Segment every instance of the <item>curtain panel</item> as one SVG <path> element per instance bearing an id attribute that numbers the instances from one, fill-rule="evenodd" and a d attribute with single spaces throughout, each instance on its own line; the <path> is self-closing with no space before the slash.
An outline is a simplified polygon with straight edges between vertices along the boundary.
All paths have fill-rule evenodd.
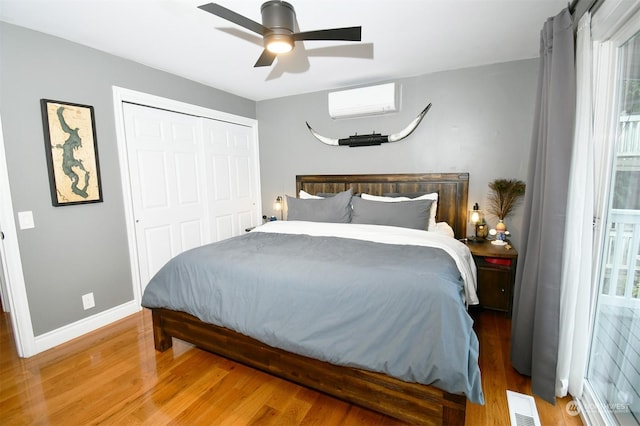
<path id="1" fill-rule="evenodd" d="M 587 11 L 580 21 L 577 29 L 576 62 L 577 96 L 576 105 L 576 121 L 567 206 L 567 220 L 565 230 L 560 306 L 559 343 L 557 373 L 556 396 L 563 397 L 570 393 L 577 398 L 581 398 L 588 356 L 590 332 L 590 315 L 592 303 L 592 282 L 594 195 L 595 180 L 594 143 L 592 135 L 592 95 L 591 14 Z"/>
<path id="2" fill-rule="evenodd" d="M 556 376 L 558 352 L 560 306 L 564 233 L 575 114 L 575 91 L 574 40 L 571 13 L 565 9 L 545 22 L 541 32 L 539 78 L 528 175 L 524 206 L 523 240 L 526 241 L 517 270 L 512 323 L 511 363 L 520 374 L 531 376 L 533 393 L 555 404 Z"/>

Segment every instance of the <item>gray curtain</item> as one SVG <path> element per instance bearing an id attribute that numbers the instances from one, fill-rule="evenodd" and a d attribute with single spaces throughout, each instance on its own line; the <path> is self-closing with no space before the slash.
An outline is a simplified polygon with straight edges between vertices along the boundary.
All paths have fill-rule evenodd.
<path id="1" fill-rule="evenodd" d="M 558 346 L 561 271 L 564 230 L 575 113 L 575 89 L 574 42 L 571 13 L 566 9 L 556 16 L 547 20 L 541 32 L 540 60 L 537 101 L 533 127 L 529 169 L 524 205 L 524 225 L 522 240 L 527 242 L 520 250 L 521 254 L 517 271 L 512 322 L 511 359 L 513 367 L 522 374 L 531 376 L 533 393 L 554 404 Z"/>

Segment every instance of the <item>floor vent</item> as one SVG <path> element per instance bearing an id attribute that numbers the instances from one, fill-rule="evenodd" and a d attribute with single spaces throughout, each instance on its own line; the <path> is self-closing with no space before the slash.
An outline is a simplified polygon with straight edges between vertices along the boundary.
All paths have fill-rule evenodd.
<path id="1" fill-rule="evenodd" d="M 540 421 L 536 407 L 534 398 L 531 396 L 507 390 L 507 397 L 509 409 L 511 425 L 514 426 L 541 426 Z"/>

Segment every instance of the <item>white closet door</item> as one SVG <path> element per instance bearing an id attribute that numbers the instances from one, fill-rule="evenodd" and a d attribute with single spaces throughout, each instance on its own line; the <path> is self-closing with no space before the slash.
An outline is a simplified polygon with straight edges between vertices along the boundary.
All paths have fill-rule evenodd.
<path id="1" fill-rule="evenodd" d="M 170 259 L 185 250 L 210 242 L 207 218 L 207 209 L 202 142 L 201 119 L 195 116 L 124 103 L 125 130 L 135 224 L 141 286 L 143 291 L 151 277 Z"/>
<path id="2" fill-rule="evenodd" d="M 248 227 L 257 225 L 256 220 L 259 214 L 257 204 L 259 186 L 258 181 L 259 177 L 257 164 L 258 158 L 253 137 L 253 129 L 242 125 L 206 119 L 203 121 L 204 147 L 208 188 L 208 202 L 209 220 L 212 240 L 216 241 L 241 234 Z"/>

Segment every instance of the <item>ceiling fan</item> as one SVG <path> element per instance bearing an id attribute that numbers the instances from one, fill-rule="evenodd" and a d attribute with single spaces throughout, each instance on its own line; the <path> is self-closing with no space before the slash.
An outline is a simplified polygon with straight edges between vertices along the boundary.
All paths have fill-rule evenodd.
<path id="1" fill-rule="evenodd" d="M 295 11 L 292 5 L 284 1 L 276 0 L 264 2 L 261 7 L 262 19 L 262 24 L 256 22 L 216 3 L 205 4 L 197 7 L 203 10 L 239 25 L 262 36 L 265 48 L 253 67 L 271 66 L 278 54 L 290 52 L 294 47 L 296 41 L 313 40 L 328 40 L 361 41 L 361 26 L 299 32 L 294 32 L 295 16 Z"/>

